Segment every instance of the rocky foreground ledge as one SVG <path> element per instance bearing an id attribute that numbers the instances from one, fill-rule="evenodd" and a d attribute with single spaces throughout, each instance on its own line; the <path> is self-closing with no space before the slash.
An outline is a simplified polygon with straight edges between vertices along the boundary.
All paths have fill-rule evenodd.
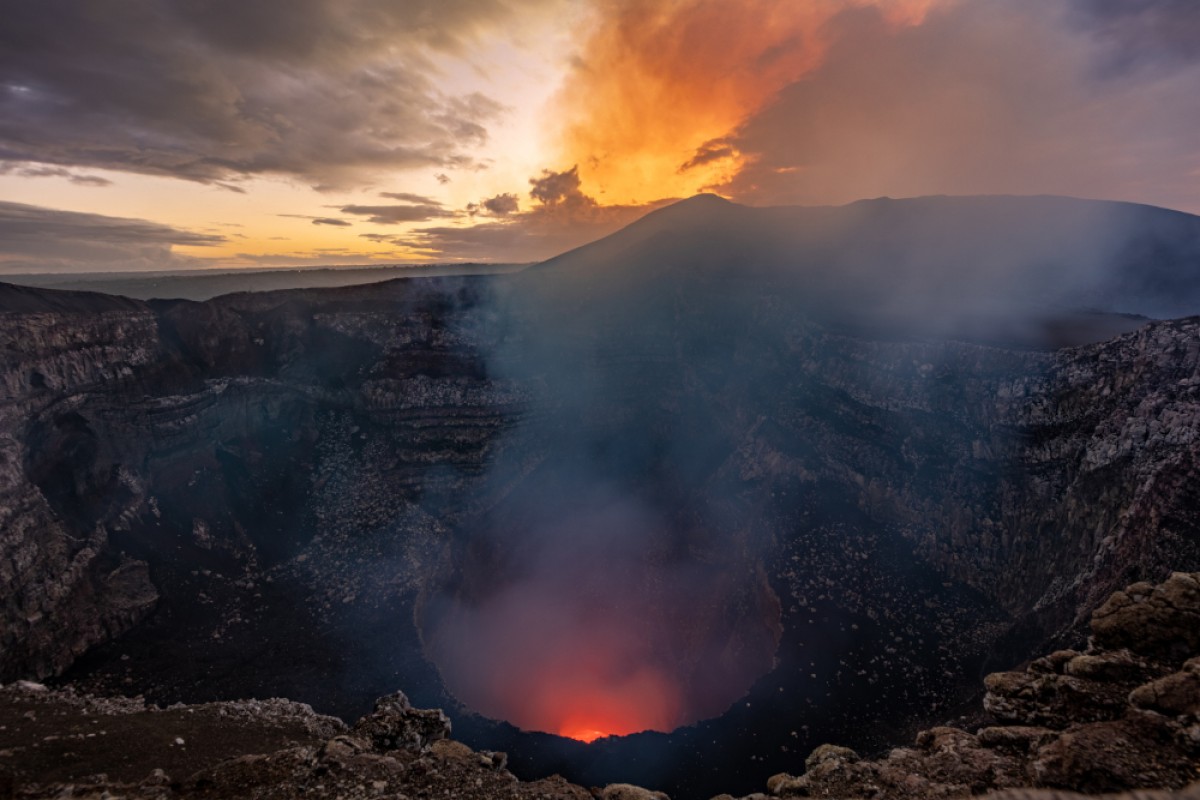
<path id="1" fill-rule="evenodd" d="M 891 799 L 956 798 L 987 794 L 993 800 L 1050 800 L 1099 795 L 1134 800 L 1200 799 L 1200 574 L 1177 573 L 1158 586 L 1141 582 L 1111 596 L 1092 616 L 1090 645 L 1083 651 L 1059 651 L 1033 661 L 1022 670 L 988 675 L 984 708 L 991 722 L 973 732 L 943 726 L 919 733 L 914 744 L 869 761 L 843 746 L 823 745 L 807 758 L 802 775 L 779 774 L 768 781 L 767 792 L 744 799 L 806 797 Z M 402 693 L 380 699 L 374 712 L 350 726 L 301 704 L 280 700 L 229 702 L 157 709 L 137 700 L 96 698 L 23 681 L 0 688 L 0 798 L 382 798 L 570 798 L 580 800 L 661 800 L 666 795 L 627 785 L 585 789 L 557 777 L 523 783 L 506 770 L 504 754 L 475 751 L 449 738 L 450 723 L 441 711 L 413 709 Z"/>
<path id="2" fill-rule="evenodd" d="M 1034 788 L 1068 790 L 1090 794 L 1157 789 L 1178 791 L 1155 796 L 1200 797 L 1200 738 L 1200 574 L 1176 573 L 1159 586 L 1141 582 L 1111 596 L 1092 616 L 1090 645 L 1082 652 L 1065 649 L 1033 661 L 1024 670 L 989 674 L 983 706 L 993 723 L 973 732 L 943 726 L 918 733 L 914 746 L 894 749 L 881 759 L 863 760 L 850 749 L 829 745 L 820 746 L 806 759 L 804 775 L 780 774 L 768 781 L 770 794 L 781 797 L 894 798 L 955 798 L 1000 791 L 1006 800 L 1029 794 L 1014 790 Z M 1062 796 L 1055 791 L 1037 796 Z"/>

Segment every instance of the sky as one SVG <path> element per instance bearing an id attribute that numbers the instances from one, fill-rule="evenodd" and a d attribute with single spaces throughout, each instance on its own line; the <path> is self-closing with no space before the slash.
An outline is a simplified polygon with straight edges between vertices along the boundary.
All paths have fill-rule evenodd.
<path id="1" fill-rule="evenodd" d="M 1200 1 L 1178 0 L 127 0 L 0 0 L 0 273 L 153 270 L 306 265 L 540 260 L 612 232 L 659 205 L 707 191 L 750 205 L 840 204 L 867 197 L 943 194 L 1051 194 L 1141 202 L 1200 214 Z"/>

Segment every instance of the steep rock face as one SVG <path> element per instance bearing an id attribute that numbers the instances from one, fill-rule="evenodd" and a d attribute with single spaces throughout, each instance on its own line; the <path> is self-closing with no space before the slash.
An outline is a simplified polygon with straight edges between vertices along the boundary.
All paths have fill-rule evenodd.
<path id="1" fill-rule="evenodd" d="M 152 608 L 157 596 L 144 562 L 120 558 L 107 547 L 107 528 L 137 508 L 136 477 L 103 461 L 102 451 L 107 445 L 74 409 L 86 403 L 89 395 L 127 386 L 158 357 L 159 339 L 155 317 L 148 309 L 117 301 L 99 300 L 91 304 L 57 310 L 7 311 L 0 315 L 1 340 L 5 342 L 0 380 L 0 581 L 5 588 L 0 626 L 0 676 L 11 678 L 19 674 L 46 675 L 61 671 L 92 645 L 127 630 Z M 62 488 L 82 499 L 81 519 L 67 521 L 36 481 L 59 477 Z M 34 419 L 42 421 L 34 434 Z"/>
<path id="2" fill-rule="evenodd" d="M 92 647 L 78 674 L 92 690 L 140 691 L 164 701 L 289 694 L 352 719 L 365 699 L 401 685 L 430 705 L 451 704 L 422 654 L 425 601 L 436 595 L 487 598 L 516 556 L 494 532 L 519 529 L 555 475 L 623 480 L 664 522 L 648 558 L 704 567 L 712 609 L 677 625 L 688 639 L 776 653 L 777 670 L 736 713 L 737 725 L 759 726 L 769 708 L 821 718 L 823 697 L 849 697 L 837 728 L 816 733 L 778 722 L 765 772 L 797 747 L 866 730 L 864 748 L 895 740 L 912 713 L 934 718 L 970 692 L 981 661 L 1028 654 L 1032 644 L 1054 638 L 1076 645 L 1080 624 L 1109 590 L 1200 565 L 1196 510 L 1198 321 L 1159 322 L 1102 343 L 1051 352 L 818 322 L 769 285 L 746 295 L 728 277 L 664 271 L 618 295 L 505 305 L 528 287 L 510 279 L 400 281 L 371 287 L 229 296 L 204 303 L 136 303 L 89 296 L 5 296 L 2 423 L 5 581 L 0 672 L 6 679 L 55 675 Z M 696 733 L 692 758 L 711 761 L 713 737 Z M 127 648 L 93 649 L 139 622 Z"/>
<path id="3" fill-rule="evenodd" d="M 5 341 L 2 407 L 0 564 L 5 605 L 0 627 L 1 677 L 57 674 L 90 646 L 123 632 L 153 608 L 157 595 L 145 562 L 175 561 L 175 547 L 225 554 L 241 565 L 287 558 L 312 535 L 316 518 L 335 514 L 322 495 L 316 444 L 323 429 L 338 432 L 324 441 L 340 440 L 350 420 L 385 426 L 400 446 L 369 471 L 382 472 L 414 494 L 435 492 L 434 482 L 419 477 L 431 464 L 448 470 L 478 468 L 482 448 L 514 401 L 514 391 L 495 387 L 470 364 L 459 364 L 430 326 L 431 312 L 397 313 L 397 299 L 384 297 L 377 312 L 315 315 L 300 304 L 270 303 L 261 315 L 254 300 L 224 304 L 164 304 L 158 307 L 96 296 L 47 293 L 48 299 L 29 312 L 31 290 L 11 290 L 0 323 Z M 368 514 L 377 497 L 345 513 Z M 464 479 L 448 474 L 440 480 L 452 489 Z"/>
<path id="4" fill-rule="evenodd" d="M 770 420 L 790 425 L 822 449 L 817 458 L 790 459 L 760 435 L 748 448 L 770 456 L 777 471 L 835 474 L 878 521 L 897 523 L 931 563 L 998 600 L 1016 616 L 1043 611 L 1058 624 L 1078 623 L 1107 595 L 1136 577 L 1158 575 L 1171 563 L 1193 563 L 1200 537 L 1195 511 L 1200 429 L 1200 322 L 1191 319 L 1155 324 L 1105 343 L 1047 353 L 1010 351 L 965 343 L 873 342 L 808 328 L 793 333 L 802 380 L 840 396 L 802 405 L 787 397 Z M 877 437 L 863 436 L 859 428 L 880 433 Z"/>
<path id="5" fill-rule="evenodd" d="M 290 558 L 315 535 L 433 515 L 441 529 L 494 504 L 553 450 L 552 436 L 527 415 L 554 413 L 553 391 L 529 370 L 508 370 L 493 342 L 509 329 L 486 302 L 489 291 L 481 281 L 455 280 L 343 290 L 232 296 L 203 304 L 124 301 L 23 290 L 7 297 L 4 417 L 5 566 L 4 675 L 47 675 L 60 670 L 89 645 L 128 627 L 151 607 L 155 592 L 138 563 L 156 551 L 146 524 L 173 516 L 191 546 L 273 560 Z M 589 407 L 587 423 L 602 433 L 622 430 L 654 398 L 653 419 L 697 395 L 728 448 L 712 474 L 766 509 L 764 523 L 787 521 L 792 510 L 771 497 L 787 488 L 834 484 L 874 523 L 910 540 L 927 563 L 989 596 L 1015 617 L 1038 614 L 1042 632 L 1068 628 L 1118 585 L 1197 557 L 1195 505 L 1200 367 L 1196 320 L 1159 323 L 1107 343 L 1052 352 L 1019 351 L 963 342 L 895 339 L 829 330 L 766 300 L 746 308 L 756 325 L 729 343 L 732 360 L 756 358 L 765 363 L 755 381 L 714 380 L 684 358 L 693 333 L 681 328 L 650 338 L 613 327 L 589 353 L 596 370 L 621 393 Z M 516 470 L 505 482 L 479 482 L 500 448 L 515 454 Z M 58 643 L 36 633 L 47 619 L 58 620 Z M 95 609 L 71 631 L 69 605 Z M 107 544 L 114 527 L 130 535 L 118 549 Z M 265 492 L 274 508 L 253 510 Z"/>

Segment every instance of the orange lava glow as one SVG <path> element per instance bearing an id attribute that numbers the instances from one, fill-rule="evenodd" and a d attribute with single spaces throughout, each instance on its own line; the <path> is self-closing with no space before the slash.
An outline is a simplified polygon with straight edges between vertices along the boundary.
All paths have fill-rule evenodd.
<path id="1" fill-rule="evenodd" d="M 683 700 L 680 690 L 661 668 L 637 664 L 652 658 L 638 643 L 611 629 L 559 640 L 555 648 L 545 647 L 536 660 L 526 664 L 524 681 L 508 681 L 511 689 L 519 685 L 521 702 L 504 708 L 502 717 L 525 729 L 546 731 L 589 743 L 603 737 L 627 735 L 649 730 L 668 732 L 680 725 Z M 479 705 L 486 707 L 494 703 L 496 692 L 489 692 L 487 698 L 479 698 Z"/>
<path id="2" fill-rule="evenodd" d="M 877 8 L 893 26 L 919 24 L 936 0 L 806 0 L 802 3 L 755 0 L 732 4 L 723 0 L 612 0 L 601 5 L 582 50 L 579 65 L 566 82 L 560 96 L 561 113 L 567 121 L 562 134 L 562 164 L 578 164 L 583 191 L 606 204 L 647 202 L 664 197 L 686 196 L 724 184 L 742 168 L 746 158 L 724 139 L 746 118 L 766 105 L 773 95 L 820 64 L 827 49 L 828 23 L 839 13 L 863 7 Z"/>
<path id="3" fill-rule="evenodd" d="M 469 707 L 489 717 L 506 720 L 524 730 L 550 732 L 584 742 L 650 730 L 668 732 L 686 722 L 684 687 L 668 668 L 651 629 L 662 624 L 632 610 L 590 605 L 570 596 L 568 587 L 555 586 L 558 597 L 545 596 L 541 590 L 498 598 L 483 618 L 470 616 L 446 628 L 460 633 L 450 640 L 458 650 L 449 650 L 442 662 L 443 673 L 456 696 Z"/>
<path id="4" fill-rule="evenodd" d="M 591 743 L 598 739 L 613 735 L 612 733 L 604 731 L 586 728 L 568 728 L 559 732 L 559 735 L 587 743 Z"/>
<path id="5" fill-rule="evenodd" d="M 486 560 L 465 562 L 454 593 L 434 596 L 422 610 L 424 643 L 448 690 L 469 710 L 524 730 L 550 733 L 584 742 L 650 731 L 666 732 L 722 713 L 773 665 L 779 638 L 779 602 L 760 572 L 731 567 L 720 558 L 715 565 L 681 560 L 663 563 L 659 546 L 668 530 L 653 510 L 637 501 L 604 493 L 569 505 L 569 523 L 551 514 L 548 522 L 529 522 L 515 514 L 524 542 L 502 569 L 484 547 L 471 551 Z"/>
<path id="6" fill-rule="evenodd" d="M 589 743 L 603 737 L 626 735 L 649 730 L 670 731 L 680 724 L 680 694 L 659 671 L 649 668 L 641 668 L 631 677 L 605 685 L 587 680 L 578 685 L 567 675 L 565 680 L 555 680 L 553 675 L 538 693 L 539 716 L 544 720 L 562 720 L 555 726 L 543 724 L 556 730 L 562 736 Z"/>

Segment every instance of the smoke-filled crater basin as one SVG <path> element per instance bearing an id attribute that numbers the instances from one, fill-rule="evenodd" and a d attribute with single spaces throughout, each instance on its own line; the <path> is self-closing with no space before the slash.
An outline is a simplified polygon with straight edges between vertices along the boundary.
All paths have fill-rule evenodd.
<path id="1" fill-rule="evenodd" d="M 866 202 L 835 209 L 751 209 L 699 197 L 661 210 L 607 239 L 519 273 L 147 305 L 90 296 L 49 300 L 11 291 L 7 309 L 105 311 L 82 330 L 105 356 L 96 363 L 56 359 L 57 327 L 43 334 L 47 355 L 14 375 L 28 375 L 16 483 L 31 498 L 25 529 L 57 542 L 64 562 L 101 530 L 108 538 L 73 605 L 34 626 L 0 680 L 70 668 L 61 679 L 103 693 L 140 693 L 159 703 L 288 696 L 352 721 L 381 696 L 402 689 L 416 706 L 445 708 L 462 743 L 504 753 L 520 779 L 560 774 L 586 786 L 625 781 L 664 790 L 677 800 L 759 791 L 772 773 L 795 771 L 814 746 L 833 741 L 867 754 L 909 742 L 916 728 L 957 719 L 987 670 L 1007 668 L 1052 645 L 1076 646 L 1087 613 L 1117 587 L 1200 564 L 1195 526 L 1194 321 L 1156 322 L 1137 316 L 1200 310 L 1195 266 L 1200 222 L 1157 210 L 1055 199 L 980 198 Z M 1096 230 L 1118 238 L 1098 263 Z"/>
<path id="2" fill-rule="evenodd" d="M 557 486 L 535 505 L 516 497 L 470 530 L 417 612 L 426 655 L 436 665 L 448 690 L 469 710 L 527 731 L 545 732 L 585 742 L 648 731 L 665 732 L 722 714 L 773 667 L 781 634 L 780 605 L 759 563 L 703 553 L 703 543 L 714 538 L 711 531 L 694 531 L 652 501 L 601 488 L 570 491 Z"/>

